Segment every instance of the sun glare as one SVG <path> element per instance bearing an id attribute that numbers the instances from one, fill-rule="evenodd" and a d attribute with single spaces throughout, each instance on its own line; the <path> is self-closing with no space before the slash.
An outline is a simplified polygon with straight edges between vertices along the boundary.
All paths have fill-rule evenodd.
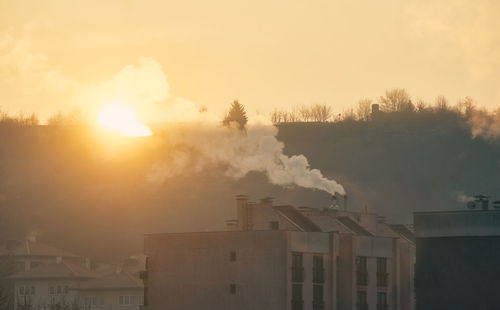
<path id="1" fill-rule="evenodd" d="M 148 136 L 152 135 L 151 130 L 146 126 L 138 121 L 134 112 L 130 107 L 120 104 L 110 104 L 103 107 L 99 112 L 97 118 L 97 122 L 102 128 L 121 135 L 128 136 Z"/>

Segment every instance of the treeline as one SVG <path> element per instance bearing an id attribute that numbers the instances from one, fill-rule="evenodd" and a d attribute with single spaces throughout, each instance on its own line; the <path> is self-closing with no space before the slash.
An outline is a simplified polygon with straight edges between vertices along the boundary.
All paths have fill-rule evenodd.
<path id="1" fill-rule="evenodd" d="M 367 98 L 359 100 L 356 107 L 347 109 L 340 113 L 336 114 L 331 106 L 324 104 L 315 104 L 310 106 L 294 107 L 288 110 L 276 109 L 270 115 L 271 121 L 275 124 L 295 122 L 328 122 L 351 121 L 367 121 L 372 119 L 372 105 L 378 104 L 380 114 L 406 114 L 429 113 L 453 113 L 467 118 L 471 116 L 473 112 L 478 110 L 475 101 L 470 97 L 466 97 L 452 105 L 445 96 L 438 96 L 434 102 L 427 102 L 421 99 L 413 100 L 411 96 L 406 89 L 396 88 L 395 89 L 387 90 L 384 95 L 375 99 Z M 483 114 L 488 112 L 482 110 Z"/>

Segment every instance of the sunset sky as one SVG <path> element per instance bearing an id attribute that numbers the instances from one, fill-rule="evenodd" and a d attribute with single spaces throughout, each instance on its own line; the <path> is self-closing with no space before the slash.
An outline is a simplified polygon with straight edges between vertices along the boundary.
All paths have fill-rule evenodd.
<path id="1" fill-rule="evenodd" d="M 462 97 L 471 96 L 483 106 L 494 108 L 500 101 L 500 20 L 495 16 L 500 10 L 500 1 L 430 1 L 426 0 L 336 1 L 265 1 L 261 0 L 245 1 L 223 0 L 206 1 L 114 0 L 105 1 L 33 0 L 2 0 L 0 4 L 0 106 L 3 111 L 28 113 L 35 112 L 43 119 L 59 111 L 69 111 L 76 106 L 83 110 L 98 105 L 103 96 L 83 96 L 82 93 L 102 93 L 101 89 L 127 66 L 140 66 L 140 57 L 148 63 L 148 79 L 137 78 L 138 83 L 159 85 L 160 92 L 150 96 L 148 103 L 168 106 L 175 100 L 188 100 L 205 106 L 214 113 L 222 115 L 232 100 L 237 98 L 246 106 L 250 114 L 267 114 L 273 109 L 313 103 L 328 103 L 338 112 L 355 105 L 360 98 L 375 98 L 389 88 L 400 87 L 407 88 L 413 96 L 430 101 L 442 93 L 453 102 Z M 168 85 L 162 83 L 159 69 L 167 76 Z"/>

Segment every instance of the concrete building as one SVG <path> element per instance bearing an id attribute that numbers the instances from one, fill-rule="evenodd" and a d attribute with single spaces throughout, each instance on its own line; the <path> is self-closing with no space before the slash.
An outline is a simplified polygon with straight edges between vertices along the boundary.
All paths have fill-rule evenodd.
<path id="1" fill-rule="evenodd" d="M 27 309 L 34 310 L 51 309 L 51 307 L 72 307 L 75 303 L 77 296 L 76 292 L 70 289 L 80 286 L 82 282 L 98 277 L 99 275 L 79 265 L 63 261 L 43 264 L 30 269 L 16 274 L 9 277 L 14 283 L 14 310 L 22 310 Z"/>
<path id="2" fill-rule="evenodd" d="M 143 304 L 143 283 L 139 278 L 125 271 L 111 273 L 105 276 L 88 280 L 70 289 L 76 292 L 77 299 L 77 303 L 82 310 L 138 310 Z"/>
<path id="3" fill-rule="evenodd" d="M 14 289 L 14 310 L 51 310 L 55 309 L 80 310 L 138 310 L 143 303 L 144 288 L 141 279 L 125 271 L 118 271 L 103 275 L 72 263 L 62 261 L 57 263 L 43 264 L 27 271 L 20 272 L 8 278 L 13 281 Z"/>
<path id="4" fill-rule="evenodd" d="M 447 212 L 418 212 L 414 214 L 416 242 L 416 282 L 417 310 L 441 310 L 445 309 L 464 310 L 476 309 L 481 310 L 487 310 L 500 309 L 500 294 L 498 294 L 498 280 L 500 276 L 500 209 L 490 210 L 487 203 L 478 210 L 470 210 Z M 480 205 L 485 201 L 481 200 Z"/>
<path id="5" fill-rule="evenodd" d="M 145 252 L 149 260 L 145 279 L 148 310 L 171 309 L 228 309 L 319 310 L 327 309 L 342 310 L 397 309 L 412 310 L 414 305 L 413 288 L 414 245 L 412 231 L 403 225 L 388 225 L 374 214 L 349 212 L 332 209 L 295 208 L 291 206 L 273 206 L 271 199 L 264 199 L 257 203 L 249 202 L 246 196 L 237 196 L 237 219 L 227 222 L 231 230 L 224 232 L 187 233 L 147 235 L 145 239 Z"/>
<path id="6" fill-rule="evenodd" d="M 54 263 L 61 260 L 76 264 L 84 265 L 88 265 L 89 261 L 82 257 L 69 252 L 38 241 L 34 238 L 26 238 L 28 239 L 14 240 L 7 240 L 0 245 L 0 263 L 3 262 L 14 264 L 16 272 L 27 271 L 42 264 L 49 263 Z"/>

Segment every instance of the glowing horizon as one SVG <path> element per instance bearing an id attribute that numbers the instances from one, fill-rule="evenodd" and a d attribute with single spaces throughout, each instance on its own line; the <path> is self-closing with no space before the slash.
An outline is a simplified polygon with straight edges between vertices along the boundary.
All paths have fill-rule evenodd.
<path id="1" fill-rule="evenodd" d="M 153 135 L 151 129 L 137 120 L 136 114 L 134 110 L 125 104 L 119 103 L 111 103 L 103 106 L 99 111 L 97 117 L 97 124 L 102 128 L 120 135 L 134 137 L 149 136 Z"/>

